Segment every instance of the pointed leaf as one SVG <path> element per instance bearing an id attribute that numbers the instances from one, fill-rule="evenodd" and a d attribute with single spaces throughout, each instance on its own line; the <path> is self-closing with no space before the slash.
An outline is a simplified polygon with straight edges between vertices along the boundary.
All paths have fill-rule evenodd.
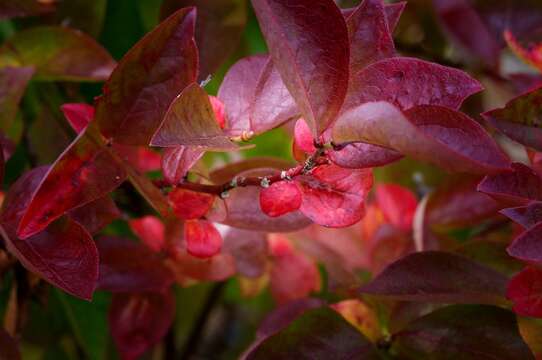
<path id="1" fill-rule="evenodd" d="M 195 146 L 199 146 L 205 149 L 218 150 L 232 150 L 237 148 L 223 133 L 216 120 L 214 112 L 207 94 L 198 84 L 192 83 L 174 100 L 168 110 L 160 127 L 154 135 L 151 141 L 151 145 L 162 147 Z"/>
<path id="2" fill-rule="evenodd" d="M 380 60 L 394 56 L 395 50 L 384 7 L 382 0 L 364 0 L 346 19 L 350 42 L 350 74 L 354 75 L 370 64 Z"/>
<path id="3" fill-rule="evenodd" d="M 540 239 L 542 235 L 542 223 L 537 223 L 517 237 L 508 248 L 507 251 L 509 255 L 527 262 L 542 264 L 542 243 Z"/>
<path id="4" fill-rule="evenodd" d="M 161 258 L 145 246 L 139 243 L 124 238 L 114 237 L 101 237 L 96 240 L 96 244 L 98 248 L 100 256 L 100 274 L 98 282 L 98 287 L 103 290 L 114 292 L 141 292 L 152 291 L 156 292 L 165 290 L 173 283 L 173 277 L 170 271 L 163 263 Z"/>
<path id="5" fill-rule="evenodd" d="M 213 75 L 219 67 L 229 56 L 236 47 L 240 39 L 246 23 L 246 4 L 245 0 L 167 0 L 162 3 L 161 12 L 161 18 L 164 19 L 176 10 L 184 7 L 197 6 L 197 17 L 195 34 L 195 38 L 199 48 L 199 76 L 198 81 L 204 81 L 209 75 Z"/>
<path id="6" fill-rule="evenodd" d="M 407 1 L 400 1 L 398 2 L 384 5 L 384 10 L 385 10 L 388 22 L 389 30 L 392 34 L 396 28 L 399 22 L 401 16 L 407 4 Z"/>
<path id="7" fill-rule="evenodd" d="M 506 204 L 517 205 L 525 205 L 531 200 L 542 200 L 542 180 L 536 172 L 526 165 L 519 163 L 513 163 L 512 166 L 513 171 L 504 172 L 497 174 L 487 176 L 479 183 L 477 190 L 489 195 L 498 201 Z"/>
<path id="8" fill-rule="evenodd" d="M 98 253 L 91 236 L 81 225 L 66 217 L 58 220 L 39 233 L 24 240 L 18 239 L 15 233 L 20 220 L 31 199 L 32 192 L 38 185 L 47 172 L 47 167 L 40 167 L 24 174 L 12 187 L 5 198 L 0 219 L 0 230 L 8 249 L 26 268 L 42 277 L 47 281 L 73 295 L 87 300 L 91 299 L 98 276 Z"/>
<path id="9" fill-rule="evenodd" d="M 26 238 L 42 230 L 53 221 L 68 211 L 89 203 L 105 195 L 115 189 L 125 180 L 127 175 L 125 169 L 109 152 L 107 148 L 97 142 L 88 133 L 88 127 L 87 132 L 81 133 L 48 170 L 46 175 L 32 196 L 31 201 L 19 225 L 18 232 L 19 237 Z"/>
<path id="10" fill-rule="evenodd" d="M 184 229 L 184 236 L 187 246 L 188 253 L 196 257 L 204 259 L 212 257 L 220 252 L 223 242 L 222 237 L 212 223 L 202 220 L 193 220 L 185 222 Z"/>
<path id="11" fill-rule="evenodd" d="M 177 11 L 142 39 L 122 58 L 104 87 L 104 95 L 98 99 L 96 106 L 96 120 L 102 133 L 108 138 L 114 138 L 116 142 L 133 145 L 147 145 L 160 124 L 171 103 L 182 90 L 197 79 L 197 49 L 193 38 L 196 14 L 194 8 L 186 8 Z"/>
<path id="12" fill-rule="evenodd" d="M 35 70 L 35 78 L 42 80 L 67 81 L 103 81 L 107 79 L 117 64 L 106 50 L 91 37 L 79 31 L 64 27 L 45 26 L 43 27 L 35 27 L 18 32 L 0 48 L 0 63 L 24 66 L 33 66 Z"/>
<path id="13" fill-rule="evenodd" d="M 477 173 L 493 173 L 508 169 L 509 161 L 493 140 L 479 124 L 462 113 L 441 106 L 419 106 L 412 108 L 403 115 L 395 106 L 385 102 L 371 102 L 352 109 L 341 116 L 334 125 L 333 132 L 334 143 L 362 141 L 393 149 L 416 159 L 431 162 L 448 170 Z"/>
<path id="14" fill-rule="evenodd" d="M 407 327 L 394 335 L 394 346 L 398 352 L 399 357 L 430 358 L 443 359 L 463 359 L 468 360 L 491 359 L 508 360 L 523 359 L 534 360 L 534 357 L 520 335 L 514 314 L 507 310 L 497 307 L 485 305 L 454 305 L 439 309 L 410 323 Z"/>
<path id="15" fill-rule="evenodd" d="M 175 315 L 175 299 L 170 290 L 158 293 L 126 294 L 115 294 L 111 303 L 108 316 L 110 331 L 116 346 L 123 359 L 129 360 L 138 358 L 155 345 L 164 337 L 171 326 Z"/>
<path id="16" fill-rule="evenodd" d="M 372 281 L 361 288 L 361 292 L 367 294 L 390 297 L 394 299 L 410 301 L 454 303 L 481 303 L 498 304 L 503 303 L 507 278 L 502 274 L 478 264 L 466 258 L 449 253 L 434 251 L 427 251 L 410 254 L 393 263 L 386 268 Z"/>
<path id="17" fill-rule="evenodd" d="M 302 194 L 296 182 L 290 181 L 280 181 L 274 183 L 270 186 L 261 190 L 259 199 L 261 208 L 264 213 L 271 217 L 277 217 L 299 209 L 302 201 Z"/>
<path id="18" fill-rule="evenodd" d="M 542 318 L 542 270 L 535 267 L 527 267 L 512 278 L 508 285 L 507 294 L 507 298 L 514 303 L 513 310 L 517 315 Z"/>
<path id="19" fill-rule="evenodd" d="M 322 133 L 337 115 L 344 100 L 348 85 L 349 67 L 348 34 L 345 22 L 338 8 L 332 0 L 320 0 L 316 3 L 306 0 L 287 1 L 281 0 L 253 0 L 252 3 L 271 54 L 272 59 L 286 86 L 296 101 L 304 117 L 315 135 Z"/>
<path id="20" fill-rule="evenodd" d="M 506 216 L 523 227 L 525 228 L 529 228 L 533 226 L 538 222 L 542 221 L 542 202 L 536 201 L 530 203 L 526 206 L 511 208 L 504 209 L 499 212 Z"/>
<path id="21" fill-rule="evenodd" d="M 83 103 L 68 103 L 61 106 L 61 110 L 72 128 L 78 134 L 82 132 L 94 118 L 95 111 L 93 106 Z"/>
<path id="22" fill-rule="evenodd" d="M 372 101 L 387 101 L 401 109 L 406 110 L 418 105 L 435 105 L 458 109 L 466 98 L 483 89 L 479 82 L 462 71 L 417 59 L 402 57 L 385 59 L 368 66 L 358 73 L 352 75 L 352 83 L 344 106 L 344 110 Z"/>
<path id="23" fill-rule="evenodd" d="M 355 328 L 333 310 L 326 307 L 307 310 L 283 330 L 265 340 L 247 355 L 246 359 L 271 359 L 304 358 L 322 359 L 329 358 L 346 359 L 357 358 L 369 360 L 378 359 L 379 355 L 371 343 Z"/>
<path id="24" fill-rule="evenodd" d="M 542 152 L 542 129 L 540 129 L 540 116 L 539 107 L 542 100 L 542 88 L 539 88 L 520 95 L 506 103 L 504 107 L 499 109 L 495 109 L 481 114 L 491 125 L 510 138 L 522 144 L 533 148 Z"/>

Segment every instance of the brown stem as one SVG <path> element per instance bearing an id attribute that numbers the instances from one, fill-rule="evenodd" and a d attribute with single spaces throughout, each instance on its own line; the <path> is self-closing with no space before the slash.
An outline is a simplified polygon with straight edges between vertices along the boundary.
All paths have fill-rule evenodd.
<path id="1" fill-rule="evenodd" d="M 279 174 L 261 177 L 245 177 L 237 176 L 225 183 L 216 185 L 195 183 L 187 181 L 180 183 L 175 187 L 203 193 L 213 194 L 219 196 L 225 196 L 229 190 L 237 187 L 256 186 L 266 187 L 276 182 L 283 180 L 291 180 L 298 176 L 307 174 L 319 165 L 328 164 L 329 160 L 322 156 L 324 153 L 324 148 L 322 147 L 316 150 L 304 163 L 290 169 L 283 171 Z M 169 186 L 160 180 L 154 183 L 160 187 L 164 187 Z"/>

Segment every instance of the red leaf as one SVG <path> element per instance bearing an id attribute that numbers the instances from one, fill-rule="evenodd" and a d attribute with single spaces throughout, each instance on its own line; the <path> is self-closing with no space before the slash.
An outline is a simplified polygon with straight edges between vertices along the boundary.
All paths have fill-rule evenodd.
<path id="1" fill-rule="evenodd" d="M 61 106 L 61 110 L 71 126 L 77 134 L 81 133 L 88 125 L 93 119 L 95 114 L 94 107 L 90 105 L 83 103 L 68 103 Z"/>
<path id="2" fill-rule="evenodd" d="M 341 167 L 353 169 L 371 168 L 386 165 L 399 160 L 404 156 L 396 151 L 375 145 L 359 142 L 348 144 L 339 150 L 332 150 L 328 152 L 328 156 L 333 163 Z"/>
<path id="3" fill-rule="evenodd" d="M 162 19 L 169 15 L 175 10 L 185 7 L 192 6 L 197 6 L 197 16 L 195 37 L 196 41 L 199 46 L 199 81 L 205 80 L 208 76 L 213 74 L 235 49 L 241 37 L 246 21 L 246 5 L 244 0 L 165 0 L 162 5 L 160 14 Z"/>
<path id="4" fill-rule="evenodd" d="M 542 129 L 539 128 L 539 114 L 537 109 L 542 105 L 542 86 L 520 95 L 506 103 L 505 107 L 499 109 L 495 109 L 481 114 L 491 125 L 504 134 L 514 140 L 522 144 L 533 148 L 542 152 Z"/>
<path id="5" fill-rule="evenodd" d="M 24 239 L 41 231 L 50 223 L 68 211 L 89 203 L 109 193 L 121 184 L 126 178 L 127 174 L 122 165 L 109 153 L 107 148 L 97 142 L 87 134 L 89 127 L 86 132 L 80 134 L 70 146 L 60 156 L 50 168 L 32 196 L 31 201 L 19 225 L 17 232 L 19 237 Z"/>
<path id="6" fill-rule="evenodd" d="M 506 297 L 514 303 L 513 310 L 515 313 L 521 316 L 535 317 L 542 318 L 542 270 L 535 267 L 527 267 L 513 277 L 510 282 L 509 281 Z"/>
<path id="7" fill-rule="evenodd" d="M 138 358 L 155 345 L 164 337 L 171 326 L 175 316 L 175 299 L 170 290 L 159 293 L 125 294 L 114 294 L 108 316 L 110 331 L 116 346 L 123 360 L 134 360 Z"/>
<path id="8" fill-rule="evenodd" d="M 346 23 L 348 30 L 350 42 L 350 72 L 351 76 L 356 74 L 368 65 L 380 60 L 394 56 L 395 50 L 382 0 L 364 0 L 346 19 Z"/>
<path id="9" fill-rule="evenodd" d="M 302 201 L 302 194 L 296 182 L 290 181 L 280 181 L 272 184 L 268 187 L 261 190 L 259 198 L 261 210 L 270 217 L 277 217 L 299 209 Z"/>
<path id="10" fill-rule="evenodd" d="M 247 230 L 274 232 L 289 232 L 301 229 L 311 224 L 311 221 L 298 211 L 293 212 L 274 218 L 269 217 L 261 210 L 259 202 L 254 200 L 259 198 L 260 188 L 255 186 L 250 186 L 246 187 L 240 187 L 233 189 L 228 192 L 228 197 L 224 200 L 227 211 L 226 218 L 218 222 L 235 227 Z M 207 216 L 211 216 L 212 211 Z"/>
<path id="11" fill-rule="evenodd" d="M 136 219 L 132 219 L 128 222 L 133 233 L 139 237 L 144 244 L 148 246 L 152 251 L 159 252 L 164 248 L 165 244 L 165 229 L 164 225 L 160 219 L 154 216 L 146 216 Z"/>
<path id="12" fill-rule="evenodd" d="M 219 253 L 222 247 L 223 241 L 222 237 L 212 223 L 202 220 L 196 220 L 194 221 L 186 221 L 184 227 L 184 236 L 187 246 L 188 253 L 196 257 L 204 259 L 209 258 Z"/>
<path id="13" fill-rule="evenodd" d="M 150 149 L 146 147 L 140 146 L 132 146 L 117 144 L 113 144 L 113 147 L 116 153 L 123 159 L 138 171 L 144 173 L 153 171 L 157 171 L 161 169 L 161 155 L 157 152 Z"/>
<path id="14" fill-rule="evenodd" d="M 183 91 L 172 103 L 168 110 L 160 127 L 154 135 L 151 141 L 151 145 L 162 147 L 195 146 L 199 146 L 205 149 L 220 150 L 233 150 L 237 148 L 222 131 L 217 121 L 208 95 L 198 84 L 193 83 L 187 87 Z"/>
<path id="15" fill-rule="evenodd" d="M 285 1 L 281 0 L 253 0 L 252 3 L 275 65 L 283 81 L 295 100 L 307 122 L 315 135 L 322 133 L 337 115 L 344 100 L 348 86 L 349 62 L 349 45 L 348 34 L 345 22 L 338 8 L 332 0 L 321 0 L 316 3 L 310 0 Z"/>
<path id="16" fill-rule="evenodd" d="M 310 175 L 299 178 L 299 181 L 303 195 L 303 199 L 300 210 L 305 215 L 317 224 L 330 227 L 345 227 L 357 223 L 363 216 L 365 212 L 365 197 L 372 186 L 373 182 L 372 171 L 367 169 L 357 170 L 346 169 L 340 168 L 334 165 L 322 165 L 313 170 Z"/>
<path id="17" fill-rule="evenodd" d="M 310 260 L 304 255 L 298 252 L 293 252 L 288 254 L 278 256 L 273 259 L 273 266 L 270 274 L 271 292 L 274 298 L 279 305 L 284 304 L 290 301 L 300 299 L 309 296 L 311 292 L 320 290 L 320 276 L 316 264 Z"/>
<path id="18" fill-rule="evenodd" d="M 96 240 L 96 244 L 98 248 L 100 256 L 100 271 L 98 283 L 99 288 L 106 291 L 117 292 L 144 292 L 149 291 L 158 292 L 166 289 L 173 283 L 173 277 L 171 272 L 163 263 L 161 258 L 144 245 L 128 239 L 116 237 L 101 237 Z"/>
<path id="19" fill-rule="evenodd" d="M 33 67 L 3 67 L 0 71 L 0 107 L 2 110 L 0 113 L 0 128 L 5 132 L 9 131 L 18 111 L 19 103 L 23 96 L 27 86 L 34 72 Z"/>
<path id="20" fill-rule="evenodd" d="M 226 125 L 225 120 L 225 114 L 224 105 L 221 100 L 214 96 L 209 96 L 209 98 L 217 123 L 221 129 L 224 129 L 225 125 Z"/>
<path id="21" fill-rule="evenodd" d="M 368 66 L 358 73 L 352 75 L 350 90 L 344 106 L 344 110 L 373 101 L 386 101 L 393 104 L 401 109 L 406 110 L 418 105 L 435 105 L 458 109 L 467 97 L 484 89 L 479 82 L 462 71 L 417 59 L 402 57 L 395 58 L 385 59 Z"/>
<path id="22" fill-rule="evenodd" d="M 416 159 L 431 162 L 448 170 L 478 173 L 493 173 L 508 169 L 509 161 L 493 140 L 479 124 L 462 113 L 440 106 L 419 106 L 412 108 L 403 114 L 395 106 L 385 102 L 371 102 L 352 109 L 341 116 L 334 125 L 333 132 L 333 138 L 336 143 L 362 141 L 393 149 Z"/>
<path id="23" fill-rule="evenodd" d="M 95 234 L 97 233 L 108 225 L 113 221 L 120 218 L 121 214 L 115 203 L 108 194 L 83 206 L 70 211 L 68 214 L 71 218 L 80 224 L 91 234 Z"/>
<path id="24" fill-rule="evenodd" d="M 387 221 L 401 230 L 408 232 L 412 230 L 412 223 L 418 202 L 416 196 L 408 189 L 398 185 L 392 184 L 383 184 L 376 187 L 376 200 L 379 207 Z"/>
<path id="25" fill-rule="evenodd" d="M 480 16 L 471 5 L 474 2 L 466 0 L 434 0 L 434 4 L 436 12 L 448 33 L 459 45 L 475 54 L 491 66 L 497 66 L 500 50 L 500 43 L 496 34 L 492 34 Z"/>
<path id="26" fill-rule="evenodd" d="M 374 279 L 360 289 L 361 293 L 390 297 L 398 300 L 411 301 L 453 303 L 480 303 L 499 304 L 503 303 L 507 278 L 504 275 L 461 256 L 450 253 L 431 251 L 410 254 L 391 264 Z"/>
<path id="27" fill-rule="evenodd" d="M 67 81 L 103 81 L 107 79 L 117 64 L 106 50 L 90 36 L 82 32 L 67 27 L 53 26 L 42 26 L 29 28 L 15 33 L 0 49 L 1 56 L 8 59 L 13 63 L 23 66 L 31 66 L 35 68 L 35 78 L 42 80 Z M 39 51 L 35 50 L 39 43 Z"/>
<path id="28" fill-rule="evenodd" d="M 197 79 L 197 49 L 193 38 L 196 14 L 194 8 L 185 8 L 176 12 L 143 38 L 123 57 L 104 86 L 104 95 L 96 102 L 96 120 L 102 133 L 108 138 L 114 138 L 115 142 L 131 145 L 147 145 L 162 121 L 171 103 L 182 90 Z"/>
<path id="29" fill-rule="evenodd" d="M 181 182 L 188 172 L 203 155 L 204 151 L 198 148 L 180 146 L 182 147 L 169 148 L 165 149 L 162 156 L 161 167 L 162 165 L 162 171 L 165 178 L 170 184 L 175 185 Z"/>
<path id="30" fill-rule="evenodd" d="M 314 138 L 310 129 L 305 120 L 301 118 L 296 121 L 294 131 L 294 138 L 295 144 L 298 148 L 306 153 L 310 154 L 315 153 L 316 149 L 314 145 Z"/>
<path id="31" fill-rule="evenodd" d="M 504 209 L 499 212 L 506 216 L 515 222 L 519 224 L 525 228 L 529 228 L 533 226 L 538 222 L 542 221 L 542 202 L 535 201 L 530 203 L 526 206 L 511 208 Z"/>
<path id="32" fill-rule="evenodd" d="M 486 176 L 479 184 L 477 190 L 489 195 L 497 200 L 506 204 L 519 205 L 525 205 L 531 200 L 542 200 L 542 180 L 536 172 L 526 165 L 519 163 L 512 163 L 513 171 L 503 172 L 498 174 Z"/>
<path id="33" fill-rule="evenodd" d="M 485 220 L 495 216 L 500 207 L 498 203 L 490 197 L 485 194 L 476 191 L 477 179 L 468 179 L 464 180 L 454 180 L 440 187 L 430 195 L 426 208 L 425 220 L 428 225 L 434 228 L 447 229 L 475 226 Z"/>
<path id="34" fill-rule="evenodd" d="M 73 295 L 87 300 L 91 299 L 98 276 L 98 252 L 90 235 L 82 226 L 66 217 L 55 222 L 39 233 L 24 240 L 19 239 L 15 234 L 17 226 L 31 199 L 32 192 L 36 188 L 47 171 L 47 167 L 38 167 L 20 177 L 12 186 L 4 201 L 3 208 L 0 218 L 1 225 L 0 230 L 9 250 L 26 268 L 42 277 L 47 281 Z"/>
<path id="35" fill-rule="evenodd" d="M 35 0 L 4 0 L 0 5 L 0 19 L 7 19 L 15 17 L 35 16 L 54 11 L 56 4 L 53 2 L 46 2 Z"/>
<path id="36" fill-rule="evenodd" d="M 175 188 L 169 193 L 168 198 L 169 202 L 177 216 L 182 219 L 187 220 L 198 219 L 204 216 L 209 211 L 213 204 L 215 197 L 209 194 L 196 192 L 190 190 L 179 188 Z"/>
<path id="37" fill-rule="evenodd" d="M 538 223 L 525 231 L 513 241 L 511 245 L 507 249 L 508 254 L 513 257 L 520 259 L 524 261 L 538 264 L 542 264 L 542 244 L 540 241 L 542 234 L 542 223 Z"/>

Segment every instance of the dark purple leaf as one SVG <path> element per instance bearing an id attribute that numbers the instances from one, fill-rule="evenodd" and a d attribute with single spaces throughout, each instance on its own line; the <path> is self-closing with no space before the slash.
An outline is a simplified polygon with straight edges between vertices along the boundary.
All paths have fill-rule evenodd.
<path id="1" fill-rule="evenodd" d="M 47 167 L 39 167 L 25 174 L 12 186 L 5 199 L 0 217 L 0 228 L 8 249 L 29 270 L 37 274 L 54 285 L 73 295 L 87 300 L 91 299 L 98 276 L 98 252 L 90 235 L 81 225 L 66 217 L 60 219 L 46 227 L 39 233 L 24 240 L 19 239 L 15 234 L 20 219 L 30 202 L 32 193 L 47 172 Z"/>
<path id="2" fill-rule="evenodd" d="M 384 8 L 387 17 L 389 30 L 392 34 L 399 22 L 401 16 L 407 4 L 407 0 L 394 3 L 390 4 L 385 4 Z"/>
<path id="3" fill-rule="evenodd" d="M 368 65 L 380 60 L 394 56 L 395 50 L 392 37 L 390 33 L 382 0 L 364 0 L 346 19 L 350 43 L 350 72 L 351 76 L 359 72 Z"/>
<path id="4" fill-rule="evenodd" d="M 342 109 L 348 110 L 353 107 L 372 101 L 388 101 L 404 111 L 418 105 L 435 105 L 458 109 L 466 98 L 483 89 L 480 83 L 463 71 L 443 66 L 414 58 L 398 57 L 380 61 L 368 66 L 356 74 L 352 74 L 349 94 Z"/>
<path id="5" fill-rule="evenodd" d="M 538 222 L 542 221 L 542 202 L 537 201 L 529 203 L 527 206 L 516 207 L 514 208 L 507 208 L 500 211 L 501 213 L 520 225 L 525 228 L 529 228 L 533 226 Z"/>
<path id="6" fill-rule="evenodd" d="M 35 27 L 18 32 L 0 48 L 0 54 L 6 62 L 23 66 L 31 66 L 35 68 L 35 78 L 40 80 L 71 81 L 103 81 L 107 79 L 117 64 L 106 50 L 91 37 L 79 31 L 64 27 L 46 26 L 48 27 Z"/>
<path id="7" fill-rule="evenodd" d="M 399 300 L 442 303 L 480 303 L 503 304 L 507 279 L 504 275 L 461 256 L 449 253 L 434 251 L 428 251 L 410 254 L 398 260 L 387 267 L 372 281 L 360 289 L 361 293 L 389 297 Z"/>
<path id="8" fill-rule="evenodd" d="M 375 145 L 359 142 L 346 145 L 340 150 L 333 150 L 329 151 L 329 157 L 333 163 L 341 167 L 356 169 L 376 167 L 386 165 L 399 160 L 404 156 L 396 151 Z"/>
<path id="9" fill-rule="evenodd" d="M 394 335 L 393 345 L 400 357 L 432 358 L 441 359 L 462 359 L 469 360 L 490 359 L 509 360 L 524 359 L 535 360 L 529 348 L 520 335 L 515 315 L 507 310 L 498 307 L 485 305 L 452 305 L 437 310 L 412 322 L 404 329 Z"/>
<path id="10" fill-rule="evenodd" d="M 509 255 L 527 262 L 542 264 L 542 243 L 540 240 L 542 236 L 542 223 L 538 223 L 524 232 L 514 240 L 507 250 Z"/>
<path id="11" fill-rule="evenodd" d="M 345 22 L 338 8 L 332 0 L 320 0 L 316 2 L 308 0 L 287 1 L 283 0 L 253 0 L 252 3 L 275 65 L 285 84 L 295 100 L 307 122 L 315 135 L 322 133 L 337 115 L 344 100 L 348 85 L 349 67 L 348 34 Z"/>
<path id="12" fill-rule="evenodd" d="M 23 216 L 17 230 L 19 237 L 26 238 L 37 233 L 42 230 L 53 221 L 68 211 L 89 203 L 109 193 L 121 184 L 126 178 L 127 174 L 122 165 L 96 137 L 95 132 L 89 127 L 86 131 L 80 134 L 49 169 L 47 173 L 33 194 L 30 203 Z"/>
<path id="13" fill-rule="evenodd" d="M 41 15 L 47 13 L 51 12 L 55 10 L 55 2 L 47 2 L 36 0 L 5 0 L 0 3 L 0 19 L 7 19 L 15 17 L 20 17 Z"/>
<path id="14" fill-rule="evenodd" d="M 155 345 L 164 337 L 171 326 L 175 316 L 175 299 L 171 291 L 167 290 L 163 292 L 135 294 L 115 294 L 110 305 L 108 317 L 110 331 L 116 346 L 123 360 L 134 360 L 138 358 Z"/>
<path id="15" fill-rule="evenodd" d="M 83 206 L 73 210 L 68 213 L 71 218 L 80 224 L 91 234 L 95 234 L 111 223 L 114 220 L 120 218 L 121 214 L 115 203 L 109 195 L 107 195 Z"/>
<path id="16" fill-rule="evenodd" d="M 363 141 L 395 150 L 416 159 L 431 162 L 448 170 L 455 171 L 478 173 L 493 173 L 508 169 L 509 161 L 493 140 L 481 126 L 473 120 L 460 112 L 441 106 L 417 106 L 404 113 L 388 102 L 371 102 L 352 109 L 341 116 L 334 125 L 333 132 L 333 139 L 335 143 Z"/>
<path id="17" fill-rule="evenodd" d="M 374 359 L 379 359 L 379 355 L 371 342 L 367 339 L 355 328 L 351 325 L 340 315 L 329 307 L 320 308 L 307 310 L 284 329 L 266 339 L 246 355 L 246 359 L 275 359 L 300 358 L 323 359 L 331 358 L 344 359 L 351 359 L 356 358 L 369 360 Z"/>
<path id="18" fill-rule="evenodd" d="M 187 87 L 183 91 L 172 103 L 166 113 L 162 123 L 157 131 L 153 136 L 150 145 L 162 147 L 197 146 L 204 149 L 217 150 L 233 150 L 237 148 L 222 131 L 217 121 L 207 93 L 197 83 L 193 83 Z"/>
<path id="19" fill-rule="evenodd" d="M 540 87 L 532 91 L 522 94 L 506 103 L 505 107 L 489 111 L 482 114 L 485 119 L 494 127 L 507 136 L 516 141 L 522 144 L 533 148 L 542 152 L 542 129 L 540 129 L 541 114 L 539 109 L 542 102 L 542 89 Z"/>
<path id="20" fill-rule="evenodd" d="M 263 232 L 248 231 L 234 228 L 230 228 L 224 237 L 224 243 L 223 252 L 232 254 L 235 260 L 236 266 L 238 273 L 246 277 L 257 278 L 261 276 L 265 273 L 267 265 L 267 234 Z"/>
<path id="21" fill-rule="evenodd" d="M 98 99 L 96 106 L 96 120 L 102 133 L 108 138 L 113 138 L 117 142 L 130 145 L 147 145 L 160 124 L 171 103 L 182 90 L 197 79 L 197 50 L 193 36 L 196 16 L 195 8 L 187 8 L 177 11 L 142 39 L 122 58 L 103 88 L 104 95 Z"/>
<path id="22" fill-rule="evenodd" d="M 171 272 L 164 264 L 161 258 L 155 253 L 143 244 L 123 238 L 115 237 L 101 237 L 95 241 L 100 255 L 100 273 L 98 281 L 98 287 L 103 290 L 114 292 L 142 292 L 151 291 L 156 292 L 166 290 L 173 282 L 173 276 Z"/>
<path id="23" fill-rule="evenodd" d="M 161 18 L 164 19 L 176 10 L 184 7 L 195 6 L 197 9 L 197 17 L 195 34 L 195 38 L 199 48 L 199 81 L 205 80 L 207 76 L 212 75 L 229 56 L 236 47 L 240 39 L 246 23 L 246 0 L 167 0 L 162 3 L 161 12 Z"/>
<path id="24" fill-rule="evenodd" d="M 532 200 L 542 200 L 542 180 L 534 170 L 524 164 L 518 163 L 513 163 L 512 166 L 513 171 L 509 171 L 487 176 L 482 180 L 478 186 L 477 190 L 491 196 L 497 200 L 505 204 L 509 204 L 517 206 L 521 205 L 525 205 Z"/>

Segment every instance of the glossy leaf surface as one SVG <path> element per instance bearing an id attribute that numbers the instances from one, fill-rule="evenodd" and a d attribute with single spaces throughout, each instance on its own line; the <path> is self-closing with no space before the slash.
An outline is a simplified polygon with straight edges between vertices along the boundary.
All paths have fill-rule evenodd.
<path id="1" fill-rule="evenodd" d="M 165 114 L 171 103 L 183 89 L 196 80 L 197 72 L 197 49 L 193 38 L 196 14 L 194 9 L 188 8 L 177 11 L 137 43 L 121 60 L 104 86 L 104 95 L 96 101 L 96 120 L 102 133 L 106 138 L 113 138 L 120 143 L 134 145 L 147 145 L 154 133 L 160 125 Z"/>
<path id="2" fill-rule="evenodd" d="M 302 202 L 302 194 L 296 182 L 284 181 L 280 181 L 272 184 L 268 187 L 261 190 L 259 200 L 262 211 L 269 216 L 274 217 L 280 216 L 299 209 Z"/>
<path id="3" fill-rule="evenodd" d="M 314 134 L 323 132 L 327 126 L 337 115 L 344 100 L 348 84 L 349 64 L 348 35 L 346 25 L 336 5 L 330 0 L 320 0 L 316 3 L 305 0 L 290 2 L 279 0 L 253 0 L 252 3 L 268 46 L 271 57 L 286 86 L 295 100 Z"/>
<path id="4" fill-rule="evenodd" d="M 174 213 L 181 219 L 188 220 L 198 219 L 204 216 L 211 208 L 215 200 L 215 196 L 209 194 L 197 192 L 180 188 L 174 188 L 168 195 L 168 200 L 173 209 Z"/>

